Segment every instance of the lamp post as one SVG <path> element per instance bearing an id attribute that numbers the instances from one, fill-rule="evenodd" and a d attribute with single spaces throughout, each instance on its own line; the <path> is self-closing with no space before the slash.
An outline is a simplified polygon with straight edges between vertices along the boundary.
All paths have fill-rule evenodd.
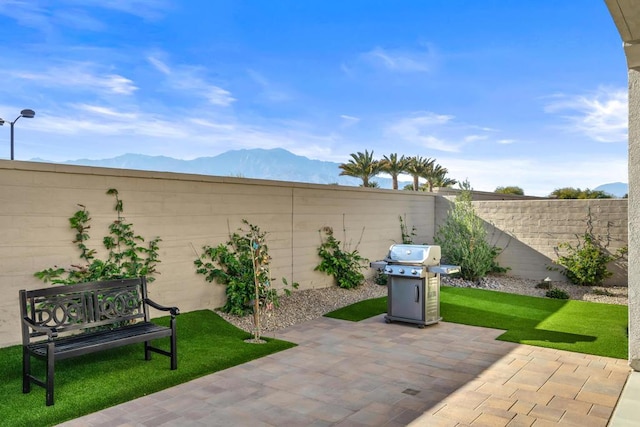
<path id="1" fill-rule="evenodd" d="M 10 144 L 11 152 L 10 159 L 14 161 L 14 126 L 18 119 L 22 117 L 29 118 L 33 118 L 35 115 L 35 111 L 31 109 L 23 109 L 18 117 L 13 121 L 6 121 L 0 118 L 0 126 L 6 123 L 10 123 Z"/>

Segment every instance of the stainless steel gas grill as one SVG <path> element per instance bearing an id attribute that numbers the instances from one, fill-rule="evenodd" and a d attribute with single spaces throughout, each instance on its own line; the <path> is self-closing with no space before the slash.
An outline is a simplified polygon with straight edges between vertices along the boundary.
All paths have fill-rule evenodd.
<path id="1" fill-rule="evenodd" d="M 421 328 L 427 325 L 434 324 L 441 320 L 440 311 L 440 275 L 459 272 L 459 266 L 447 265 L 440 265 L 441 253 L 441 246 L 397 244 L 390 247 L 388 255 L 384 260 L 372 262 L 370 266 L 387 275 L 388 299 L 388 307 L 385 321 L 389 323 L 396 321 L 415 323 Z"/>

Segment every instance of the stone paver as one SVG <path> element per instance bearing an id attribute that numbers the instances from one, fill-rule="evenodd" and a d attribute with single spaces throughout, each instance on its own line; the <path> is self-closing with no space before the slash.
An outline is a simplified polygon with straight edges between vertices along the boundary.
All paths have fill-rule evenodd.
<path id="1" fill-rule="evenodd" d="M 385 324 L 382 315 L 357 323 L 321 318 L 277 332 L 277 338 L 298 343 L 297 347 L 204 377 L 176 387 L 64 423 L 65 427 L 88 426 L 331 426 L 530 426 L 556 426 L 561 425 L 606 426 L 630 372 L 626 361 L 515 344 L 495 340 L 503 331 L 442 322 L 422 329 L 402 323 Z"/>

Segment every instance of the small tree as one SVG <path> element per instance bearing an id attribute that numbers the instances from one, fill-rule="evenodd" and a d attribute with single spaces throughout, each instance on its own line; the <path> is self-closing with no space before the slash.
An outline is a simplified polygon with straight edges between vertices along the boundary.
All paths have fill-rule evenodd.
<path id="1" fill-rule="evenodd" d="M 453 208 L 449 212 L 446 222 L 438 230 L 435 237 L 435 242 L 441 246 L 442 256 L 447 262 L 461 266 L 461 276 L 466 280 L 476 281 L 483 277 L 490 272 L 507 271 L 496 263 L 496 257 L 500 253 L 500 249 L 490 244 L 487 240 L 487 233 L 482 219 L 477 216 L 471 202 L 471 188 L 469 183 L 466 181 L 461 184 L 462 191 L 455 199 Z"/>
<path id="2" fill-rule="evenodd" d="M 277 306 L 279 301 L 276 289 L 271 286 L 275 279 L 271 277 L 270 268 L 271 259 L 266 242 L 266 233 L 261 231 L 259 227 L 251 224 L 243 218 L 242 223 L 248 226 L 248 230 L 241 228 L 236 232 L 231 234 L 227 243 L 213 247 L 208 245 L 203 247 L 203 254 L 194 261 L 197 273 L 205 276 L 205 280 L 209 282 L 215 281 L 226 286 L 226 302 L 223 308 L 224 312 L 242 316 L 250 313 L 253 315 L 254 333 L 253 342 L 260 342 L 261 332 L 261 319 L 264 314 Z M 292 287 L 297 288 L 298 284 L 293 282 Z M 285 289 L 285 293 L 289 293 L 290 289 Z M 283 284 L 288 285 L 284 278 Z"/>

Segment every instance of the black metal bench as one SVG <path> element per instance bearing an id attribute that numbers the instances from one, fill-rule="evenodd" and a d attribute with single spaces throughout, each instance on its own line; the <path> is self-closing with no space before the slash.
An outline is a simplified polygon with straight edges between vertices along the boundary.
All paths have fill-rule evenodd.
<path id="1" fill-rule="evenodd" d="M 176 317 L 179 313 L 178 307 L 164 307 L 147 298 L 147 283 L 144 277 L 132 279 L 113 280 L 19 291 L 22 323 L 23 361 L 23 393 L 30 393 L 31 382 L 46 389 L 46 406 L 54 405 L 54 369 L 56 361 L 131 344 L 144 342 L 145 360 L 150 360 L 152 351 L 170 357 L 171 370 L 177 369 L 176 336 Z M 160 326 L 150 322 L 149 307 L 171 313 L 170 327 Z M 36 378 L 31 372 L 31 356 L 46 361 L 46 379 Z M 151 340 L 170 337 L 170 352 L 151 345 Z"/>

